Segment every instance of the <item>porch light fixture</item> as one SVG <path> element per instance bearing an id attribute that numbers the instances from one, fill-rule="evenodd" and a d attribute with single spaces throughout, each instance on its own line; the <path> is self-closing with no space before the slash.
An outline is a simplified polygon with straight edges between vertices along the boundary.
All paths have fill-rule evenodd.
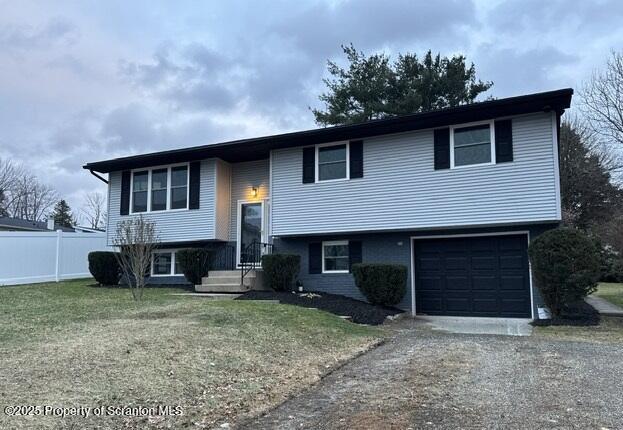
<path id="1" fill-rule="evenodd" d="M 251 194 L 253 198 L 256 198 L 258 195 L 258 188 L 256 187 L 252 187 L 252 189 Z"/>

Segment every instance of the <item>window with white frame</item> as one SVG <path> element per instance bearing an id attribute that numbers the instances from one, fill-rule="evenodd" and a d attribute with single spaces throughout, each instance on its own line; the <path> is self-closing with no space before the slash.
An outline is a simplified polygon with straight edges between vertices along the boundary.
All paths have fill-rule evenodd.
<path id="1" fill-rule="evenodd" d="M 316 181 L 327 181 L 348 178 L 348 144 L 346 143 L 339 144 L 321 145 L 317 146 L 316 169 Z"/>
<path id="2" fill-rule="evenodd" d="M 136 171 L 133 173 L 132 188 L 132 212 L 147 212 L 148 192 L 149 171 Z"/>
<path id="3" fill-rule="evenodd" d="M 452 167 L 457 167 L 480 164 L 486 164 L 491 163 L 494 158 L 494 145 L 493 128 L 490 123 L 481 124 L 464 127 L 453 127 L 451 135 Z"/>
<path id="4" fill-rule="evenodd" d="M 154 276 L 170 276 L 174 275 L 176 276 L 183 275 L 183 273 L 180 265 L 176 258 L 176 250 L 160 250 L 153 252 L 152 256 L 151 275 Z"/>
<path id="5" fill-rule="evenodd" d="M 322 243 L 322 273 L 349 273 L 349 250 L 348 241 L 327 241 Z"/>
<path id="6" fill-rule="evenodd" d="M 189 188 L 188 183 L 189 179 L 188 170 L 188 164 L 181 165 L 168 167 L 161 167 L 150 169 L 134 171 L 132 175 L 132 182 L 131 205 L 132 213 L 150 212 L 180 209 L 188 209 L 188 192 Z"/>
<path id="7" fill-rule="evenodd" d="M 167 195 L 168 173 L 168 169 L 164 168 L 165 169 L 157 169 L 152 171 L 151 176 L 151 211 L 167 210 Z"/>
<path id="8" fill-rule="evenodd" d="M 187 208 L 188 204 L 188 166 L 184 165 L 184 166 L 171 167 L 171 199 L 170 197 L 171 205 L 171 209 L 178 209 Z"/>

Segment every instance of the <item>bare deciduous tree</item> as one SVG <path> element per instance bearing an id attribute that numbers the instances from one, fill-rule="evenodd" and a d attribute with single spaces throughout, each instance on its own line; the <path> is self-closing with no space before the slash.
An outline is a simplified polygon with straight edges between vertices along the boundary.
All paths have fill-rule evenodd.
<path id="1" fill-rule="evenodd" d="M 10 160 L 4 160 L 0 159 L 0 216 L 8 216 L 8 208 L 11 190 L 13 189 L 18 175 L 18 170 L 14 163 Z"/>
<path id="2" fill-rule="evenodd" d="M 27 171 L 20 165 L 15 163 L 10 160 L 0 160 L 0 212 L 4 215 L 34 221 L 38 221 L 44 219 L 48 211 L 58 198 L 55 190 L 46 184 L 42 183 L 33 175 Z"/>
<path id="3" fill-rule="evenodd" d="M 86 220 L 89 224 L 91 228 L 104 228 L 106 223 L 107 216 L 106 209 L 106 199 L 102 193 L 98 192 L 86 193 L 83 200 L 85 201 L 82 212 Z"/>
<path id="4" fill-rule="evenodd" d="M 27 173 L 22 173 L 17 179 L 13 188 L 10 193 L 8 208 L 9 215 L 18 218 L 34 221 L 39 221 L 44 219 L 48 211 L 55 203 L 58 199 L 58 195 L 54 189 L 46 184 L 40 183 L 34 175 Z"/>
<path id="5" fill-rule="evenodd" d="M 119 253 L 116 254 L 121 268 L 125 278 L 129 285 L 134 299 L 137 303 L 141 301 L 146 281 L 146 277 L 150 269 L 152 254 L 156 246 L 157 238 L 155 222 L 144 219 L 141 214 L 141 216 L 125 220 L 118 222 L 115 236 L 113 240 L 114 245 L 119 248 Z"/>
<path id="6" fill-rule="evenodd" d="M 608 153 L 611 164 L 610 169 L 615 170 L 623 168 L 623 161 L 621 154 L 623 143 L 623 53 L 612 52 L 604 70 L 596 71 L 582 89 L 580 93 L 581 97 L 581 110 L 593 133 L 600 138 L 602 145 L 615 145 L 619 147 L 617 152 Z"/>

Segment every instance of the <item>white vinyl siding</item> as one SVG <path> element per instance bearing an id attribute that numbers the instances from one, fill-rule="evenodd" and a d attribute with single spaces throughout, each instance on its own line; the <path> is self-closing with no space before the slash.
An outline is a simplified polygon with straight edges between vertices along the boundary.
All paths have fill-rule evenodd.
<path id="1" fill-rule="evenodd" d="M 302 148 L 294 148 L 272 151 L 272 218 L 273 236 L 363 231 L 398 230 L 552 221 L 559 220 L 555 152 L 555 116 L 551 113 L 539 113 L 513 118 L 513 143 L 514 161 L 509 163 L 474 165 L 463 169 L 434 170 L 433 130 L 426 130 L 364 139 L 364 177 L 355 181 L 339 181 L 310 184 L 302 184 Z"/>
<path id="2" fill-rule="evenodd" d="M 159 241 L 164 242 L 177 242 L 215 239 L 215 159 L 201 160 L 200 175 L 200 208 L 191 210 L 172 210 L 140 213 L 144 218 L 155 222 Z M 115 233 L 117 224 L 120 220 L 138 216 L 140 214 L 132 214 L 125 216 L 120 216 L 121 171 L 109 173 L 109 207 L 107 233 L 108 237 L 108 244 L 112 246 L 112 239 Z"/>

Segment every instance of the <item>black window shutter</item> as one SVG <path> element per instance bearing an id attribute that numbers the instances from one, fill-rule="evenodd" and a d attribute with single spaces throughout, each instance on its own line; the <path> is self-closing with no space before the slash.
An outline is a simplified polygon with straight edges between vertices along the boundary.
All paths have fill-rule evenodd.
<path id="1" fill-rule="evenodd" d="M 448 127 L 443 129 L 438 129 L 434 130 L 434 170 L 445 169 L 450 169 L 450 132 Z"/>
<path id="2" fill-rule="evenodd" d="M 363 143 L 362 139 L 357 141 L 351 141 L 349 146 L 350 164 L 350 178 L 363 178 Z"/>
<path id="3" fill-rule="evenodd" d="M 307 147 L 303 149 L 303 162 L 302 183 L 315 183 L 315 147 Z"/>
<path id="4" fill-rule="evenodd" d="M 121 192 L 120 211 L 120 215 L 129 215 L 130 199 L 130 191 L 131 175 L 131 171 L 123 171 L 121 179 Z"/>
<path id="5" fill-rule="evenodd" d="M 352 272 L 352 266 L 362 262 L 362 241 L 349 241 L 349 272 Z"/>
<path id="6" fill-rule="evenodd" d="M 319 243 L 309 243 L 309 274 L 318 274 L 322 273 L 322 244 L 318 242 Z"/>
<path id="7" fill-rule="evenodd" d="M 199 209 L 200 205 L 200 162 L 199 161 L 195 162 L 191 162 L 189 172 L 189 184 L 190 188 L 189 193 L 189 209 Z"/>
<path id="8" fill-rule="evenodd" d="M 513 162 L 513 152 L 512 129 L 512 120 L 501 120 L 495 121 L 495 141 L 496 159 L 496 163 L 509 162 Z"/>

